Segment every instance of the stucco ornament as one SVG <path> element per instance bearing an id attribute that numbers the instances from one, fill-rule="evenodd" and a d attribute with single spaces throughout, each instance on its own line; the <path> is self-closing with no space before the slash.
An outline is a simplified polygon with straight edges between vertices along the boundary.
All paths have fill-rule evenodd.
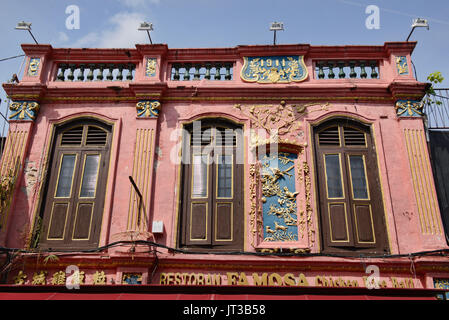
<path id="1" fill-rule="evenodd" d="M 24 101 L 20 102 L 12 102 L 10 105 L 10 109 L 12 113 L 9 117 L 10 120 L 29 120 L 34 121 L 40 108 L 39 103 L 30 101 Z"/>
<path id="2" fill-rule="evenodd" d="M 158 117 L 161 109 L 161 105 L 159 101 L 153 100 L 155 101 L 142 101 L 138 102 L 136 106 L 137 112 L 137 116 L 140 118 L 145 118 Z"/>
<path id="3" fill-rule="evenodd" d="M 395 108 L 397 115 L 397 116 L 401 117 L 407 116 L 414 117 L 418 117 L 423 115 L 422 108 L 423 110 L 423 105 L 418 101 L 401 100 L 396 102 Z"/>
<path id="4" fill-rule="evenodd" d="M 265 56 L 263 57 L 244 57 L 244 65 L 241 72 L 241 79 L 248 82 L 267 83 L 282 83 L 299 82 L 304 80 L 308 77 L 308 72 L 303 60 L 303 56 Z"/>
<path id="5" fill-rule="evenodd" d="M 145 75 L 148 77 L 154 77 L 156 74 L 157 60 L 154 58 L 148 58 L 146 62 L 146 66 Z"/>

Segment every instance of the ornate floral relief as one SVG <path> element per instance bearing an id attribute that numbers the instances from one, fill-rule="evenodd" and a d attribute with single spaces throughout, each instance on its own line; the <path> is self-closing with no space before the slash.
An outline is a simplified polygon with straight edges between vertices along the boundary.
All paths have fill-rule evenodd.
<path id="1" fill-rule="evenodd" d="M 300 193 L 295 190 L 295 176 L 294 171 L 296 154 L 280 153 L 277 155 L 264 155 L 261 161 L 262 206 L 264 230 L 263 241 L 298 241 L 297 216 L 297 209 L 296 196 Z"/>
<path id="2" fill-rule="evenodd" d="M 401 75 L 407 75 L 409 74 L 409 70 L 406 56 L 397 56 L 396 58 L 396 62 L 397 72 Z"/>
<path id="3" fill-rule="evenodd" d="M 38 58 L 30 58 L 30 60 L 28 70 L 28 76 L 37 76 L 39 72 L 40 60 L 42 59 Z"/>
<path id="4" fill-rule="evenodd" d="M 306 115 L 318 111 L 327 110 L 329 103 L 321 104 L 315 103 L 296 105 L 287 105 L 285 101 L 281 101 L 279 105 L 261 105 L 243 106 L 239 104 L 233 106 L 242 112 L 251 119 L 251 127 L 253 131 L 251 134 L 250 141 L 252 146 L 264 145 L 272 143 L 297 145 L 301 146 L 301 142 L 304 138 L 304 133 L 302 129 L 302 118 Z M 264 130 L 265 137 L 261 136 L 257 129 Z M 319 108 L 311 110 L 310 107 L 318 105 Z"/>
<path id="5" fill-rule="evenodd" d="M 400 100 L 396 102 L 395 108 L 397 115 L 397 116 L 401 117 L 408 116 L 416 116 L 418 117 L 423 115 L 423 106 L 421 102 L 417 101 L 404 100 Z"/>
<path id="6" fill-rule="evenodd" d="M 282 83 L 299 82 L 304 80 L 308 77 L 308 72 L 303 60 L 303 56 L 267 56 L 263 57 L 244 57 L 244 65 L 241 72 L 241 77 L 244 81 L 262 83 Z"/>
<path id="7" fill-rule="evenodd" d="M 153 77 L 156 75 L 157 59 L 155 58 L 148 58 L 146 62 L 146 66 L 145 75 L 148 77 Z"/>
<path id="8" fill-rule="evenodd" d="M 137 113 L 137 117 L 142 118 L 154 118 L 159 116 L 159 113 L 161 109 L 161 104 L 159 101 L 153 100 L 155 101 L 152 100 L 148 101 L 141 101 L 136 104 Z"/>
<path id="9" fill-rule="evenodd" d="M 9 117 L 10 120 L 30 120 L 34 121 L 36 117 L 40 107 L 38 102 L 28 101 L 24 101 L 20 102 L 12 102 L 10 106 L 11 114 Z"/>

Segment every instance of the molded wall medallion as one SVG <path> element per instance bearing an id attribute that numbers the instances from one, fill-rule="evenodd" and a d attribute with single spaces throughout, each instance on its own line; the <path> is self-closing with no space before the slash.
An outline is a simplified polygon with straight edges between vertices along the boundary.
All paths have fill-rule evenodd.
<path id="1" fill-rule="evenodd" d="M 397 100 L 395 107 L 396 113 L 398 117 L 404 117 L 408 116 L 413 117 L 418 117 L 423 115 L 422 108 L 423 110 L 423 106 L 420 101 L 400 100 L 398 102 Z"/>
<path id="2" fill-rule="evenodd" d="M 408 75 L 409 73 L 409 69 L 406 56 L 398 56 L 394 59 L 396 59 L 396 65 L 397 71 L 399 75 Z"/>
<path id="3" fill-rule="evenodd" d="M 267 83 L 283 83 L 300 82 L 306 79 L 308 75 L 308 72 L 304 62 L 303 56 L 262 56 L 258 57 L 244 57 L 244 65 L 241 72 L 241 79 L 248 82 Z"/>
<path id="4" fill-rule="evenodd" d="M 28 76 L 37 76 L 39 72 L 40 60 L 40 58 L 30 58 L 30 60 L 28 70 Z"/>
<path id="5" fill-rule="evenodd" d="M 9 107 L 11 112 L 12 112 L 10 116 L 9 117 L 10 120 L 15 120 L 34 121 L 36 117 L 40 107 L 38 102 L 30 101 L 21 101 L 17 102 L 12 102 Z"/>
<path id="6" fill-rule="evenodd" d="M 141 101 L 136 104 L 137 113 L 137 117 L 142 118 L 157 118 L 161 109 L 161 104 L 159 101 L 155 100 L 149 100 L 147 101 Z"/>
<path id="7" fill-rule="evenodd" d="M 145 71 L 145 75 L 148 77 L 152 77 L 156 76 L 157 59 L 155 58 L 147 58 L 146 62 Z"/>

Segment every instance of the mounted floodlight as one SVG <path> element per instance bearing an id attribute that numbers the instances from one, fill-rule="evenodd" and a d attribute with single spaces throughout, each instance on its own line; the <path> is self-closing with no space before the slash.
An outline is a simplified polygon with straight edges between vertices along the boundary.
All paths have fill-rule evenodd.
<path id="1" fill-rule="evenodd" d="M 15 28 L 15 29 L 20 30 L 31 30 L 31 23 L 29 23 L 22 21 L 23 22 L 19 22 Z"/>
<path id="2" fill-rule="evenodd" d="M 427 28 L 428 31 L 429 29 L 429 25 L 427 19 L 417 18 L 418 19 L 413 19 L 412 29 L 406 40 L 407 41 L 408 41 L 413 32 L 415 28 L 419 27 L 423 27 Z"/>
<path id="3" fill-rule="evenodd" d="M 427 19 L 424 19 L 418 18 L 413 20 L 412 28 L 421 27 L 426 27 L 428 31 L 429 29 L 429 25 Z"/>
<path id="4" fill-rule="evenodd" d="M 25 30 L 29 32 L 36 44 L 38 44 L 38 43 L 31 31 L 31 23 L 28 23 L 24 21 L 20 21 L 15 28 L 17 30 Z"/>
<path id="5" fill-rule="evenodd" d="M 272 22 L 269 29 L 270 31 L 274 31 L 274 34 L 273 45 L 276 45 L 276 31 L 284 31 L 284 26 L 283 22 Z"/>
<path id="6" fill-rule="evenodd" d="M 139 25 L 141 26 L 137 29 L 140 31 L 146 31 L 148 35 L 151 45 L 152 43 L 151 37 L 150 35 L 150 31 L 153 31 L 153 23 L 143 22 Z"/>

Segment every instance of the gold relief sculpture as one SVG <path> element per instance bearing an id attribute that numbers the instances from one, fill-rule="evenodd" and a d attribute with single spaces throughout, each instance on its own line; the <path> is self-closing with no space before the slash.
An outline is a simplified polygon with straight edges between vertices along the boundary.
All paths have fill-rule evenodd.
<path id="1" fill-rule="evenodd" d="M 305 184 L 305 197 L 306 195 L 305 204 L 305 208 L 306 212 L 304 218 L 306 222 L 308 229 L 309 242 L 309 246 L 310 248 L 313 244 L 315 240 L 315 230 L 313 229 L 312 216 L 313 213 L 311 201 L 311 183 L 309 166 L 307 162 L 303 161 L 304 182 Z"/>
<path id="2" fill-rule="evenodd" d="M 35 120 L 36 115 L 39 109 L 39 103 L 35 102 L 32 102 L 24 101 L 22 102 L 15 102 L 11 103 L 10 108 L 12 112 L 12 113 L 9 117 L 9 119 L 14 120 Z"/>
<path id="3" fill-rule="evenodd" d="M 251 119 L 252 125 L 252 129 L 264 129 L 269 138 L 263 138 L 251 131 L 250 142 L 252 146 L 257 146 L 271 144 L 284 144 L 295 145 L 299 147 L 304 145 L 297 140 L 303 140 L 304 132 L 300 130 L 302 126 L 301 118 L 312 112 L 328 110 L 329 103 L 313 103 L 297 105 L 287 105 L 285 101 L 281 101 L 279 105 L 255 105 L 244 107 L 240 104 L 236 104 L 234 107 L 242 112 Z M 310 107 L 319 105 L 317 109 L 310 110 Z M 290 138 L 283 137 L 290 134 Z"/>
<path id="4" fill-rule="evenodd" d="M 161 107 L 161 105 L 159 101 L 141 101 L 136 104 L 137 114 L 138 118 L 158 117 Z"/>
<path id="5" fill-rule="evenodd" d="M 257 200 L 257 186 L 260 180 L 260 175 L 258 166 L 255 164 L 251 164 L 249 169 L 250 175 L 250 184 L 249 188 L 250 194 L 250 210 L 249 215 L 250 219 L 249 221 L 251 228 L 251 232 L 253 236 L 251 238 L 251 246 L 255 249 L 255 243 L 254 241 L 257 235 L 258 234 L 262 234 L 263 223 L 261 219 L 261 208 L 258 209 Z"/>
<path id="6" fill-rule="evenodd" d="M 297 212 L 296 197 L 298 192 L 291 192 L 286 185 L 281 188 L 278 180 L 292 177 L 291 171 L 294 169 L 294 161 L 288 157 L 288 154 L 282 152 L 277 155 L 264 156 L 261 162 L 262 164 L 261 176 L 262 196 L 266 198 L 271 197 L 276 197 L 277 203 L 270 203 L 266 216 L 275 216 L 277 220 L 273 220 L 274 228 L 267 225 L 265 228 L 265 234 L 264 241 L 293 241 L 297 240 L 297 234 L 288 229 L 289 226 L 297 227 Z M 270 167 L 271 160 L 279 160 L 283 166 L 284 170 L 274 167 Z M 293 163 L 290 167 L 289 163 Z"/>
<path id="7" fill-rule="evenodd" d="M 404 74 L 408 74 L 408 67 L 407 60 L 405 56 L 400 56 L 396 57 L 396 64 L 398 73 L 402 75 Z"/>
<path id="8" fill-rule="evenodd" d="M 146 76 L 151 77 L 155 76 L 156 74 L 156 70 L 157 60 L 154 58 L 149 58 L 147 59 L 146 68 Z"/>
<path id="9" fill-rule="evenodd" d="M 422 116 L 423 114 L 423 105 L 420 101 L 400 100 L 396 102 L 395 106 L 395 110 L 397 114 L 397 116 Z"/>
<path id="10" fill-rule="evenodd" d="M 274 56 L 272 57 L 269 56 L 265 57 L 244 57 L 244 65 L 241 71 L 241 77 L 244 81 L 262 83 L 282 83 L 299 82 L 305 80 L 308 75 L 307 69 L 304 63 L 303 56 Z"/>
<path id="11" fill-rule="evenodd" d="M 38 73 L 40 62 L 40 58 L 30 58 L 29 66 L 28 71 L 28 75 L 30 76 L 34 76 L 38 75 Z"/>

